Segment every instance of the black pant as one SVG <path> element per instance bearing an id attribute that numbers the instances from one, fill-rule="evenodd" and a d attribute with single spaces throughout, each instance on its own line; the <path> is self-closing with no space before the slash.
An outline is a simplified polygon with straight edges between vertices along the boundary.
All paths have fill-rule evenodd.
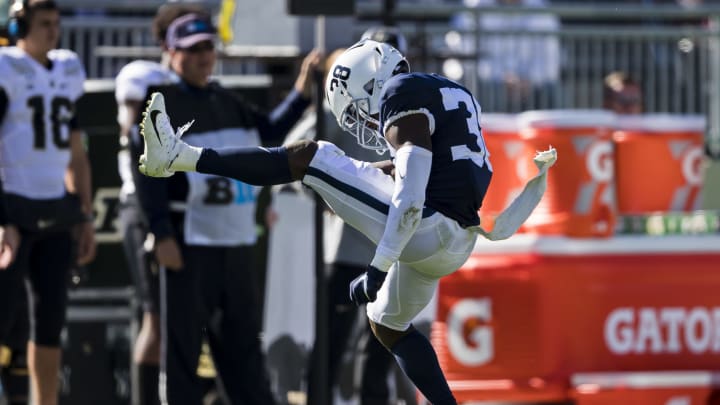
<path id="1" fill-rule="evenodd" d="M 67 303 L 67 284 L 69 272 L 74 255 L 70 231 L 46 232 L 35 232 L 21 231 L 21 243 L 14 262 L 10 267 L 0 273 L 0 342 L 7 342 L 13 334 L 18 333 L 22 335 L 22 331 L 13 331 L 17 322 L 25 322 L 22 318 L 28 314 L 28 307 L 23 296 L 26 287 L 29 304 L 30 333 L 29 338 L 38 345 L 58 347 L 60 342 L 60 334 L 65 322 L 65 314 Z"/>
<path id="2" fill-rule="evenodd" d="M 169 405 L 202 404 L 203 389 L 196 373 L 204 328 L 206 328 L 208 339 L 216 368 L 230 404 L 257 405 L 271 405 L 275 402 L 270 390 L 259 338 L 260 324 L 256 311 L 257 295 L 252 263 L 252 247 L 209 247 L 180 245 L 185 266 L 181 271 L 161 270 L 161 320 L 162 324 L 161 367 L 166 377 L 166 397 Z"/>
<path id="3" fill-rule="evenodd" d="M 159 309 L 159 286 L 158 275 L 152 270 L 156 266 L 151 254 L 144 249 L 144 243 L 148 234 L 148 230 L 139 207 L 136 196 L 131 195 L 126 202 L 119 206 L 119 215 L 121 230 L 123 237 L 123 246 L 129 272 L 144 312 L 158 313 Z"/>
<path id="4" fill-rule="evenodd" d="M 29 395 L 29 383 L 27 363 L 27 344 L 29 337 L 30 326 L 28 308 L 26 297 L 26 291 L 22 287 L 17 306 L 18 310 L 15 319 L 6 339 L 1 343 L 10 349 L 11 353 L 10 362 L 5 369 L 0 363 L 0 383 L 2 383 L 9 405 L 27 404 Z"/>

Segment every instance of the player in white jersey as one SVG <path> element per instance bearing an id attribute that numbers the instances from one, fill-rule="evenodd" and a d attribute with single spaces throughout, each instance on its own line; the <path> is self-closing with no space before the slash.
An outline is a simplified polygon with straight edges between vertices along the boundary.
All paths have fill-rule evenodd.
<path id="1" fill-rule="evenodd" d="M 133 348 L 133 362 L 137 372 L 136 386 L 133 390 L 133 395 L 139 405 L 159 404 L 158 387 L 160 338 L 159 307 L 159 286 L 157 266 L 152 254 L 148 236 L 148 225 L 138 203 L 133 175 L 137 172 L 137 167 L 131 163 L 129 147 L 130 143 L 138 140 L 138 113 L 150 87 L 167 85 L 179 81 L 177 75 L 168 67 L 169 59 L 165 45 L 165 38 L 169 24 L 178 17 L 185 14 L 203 11 L 201 6 L 175 3 L 162 5 L 157 11 L 153 21 L 152 29 L 157 43 L 164 49 L 160 63 L 146 60 L 133 61 L 123 67 L 115 78 L 115 96 L 118 108 L 118 122 L 120 126 L 120 150 L 118 154 L 118 168 L 122 183 L 119 213 L 123 242 L 128 268 L 143 310 L 142 324 Z"/>
<path id="2" fill-rule="evenodd" d="M 133 363 L 137 370 L 137 386 L 134 393 L 141 404 L 154 404 L 159 402 L 158 391 L 160 330 L 159 324 L 158 283 L 157 272 L 152 269 L 157 268 L 147 245 L 148 227 L 138 205 L 132 171 L 137 170 L 131 162 L 129 149 L 130 139 L 138 136 L 137 125 L 137 113 L 149 87 L 171 83 L 175 75 L 164 65 L 150 61 L 138 60 L 125 65 L 117 76 L 115 94 L 118 107 L 118 122 L 121 128 L 118 158 L 118 169 L 122 182 L 120 197 L 119 216 L 123 238 L 123 244 L 129 272 L 142 307 L 143 314 L 141 327 L 133 347 Z"/>
<path id="3" fill-rule="evenodd" d="M 31 314 L 31 327 L 28 354 L 31 392 L 35 405 L 57 404 L 60 357 L 60 333 L 64 323 L 67 298 L 66 281 L 73 259 L 84 265 L 95 256 L 95 244 L 91 213 L 90 168 L 81 133 L 76 126 L 74 105 L 82 93 L 85 76 L 83 68 L 75 53 L 65 50 L 54 50 L 59 40 L 60 13 L 53 0 L 15 0 L 10 9 L 9 33 L 17 39 L 17 46 L 0 49 L 0 180 L 2 184 L 0 226 L 0 340 L 5 340 L 19 312 L 26 309 L 18 307 L 18 295 L 22 290 L 24 280 L 28 280 Z M 73 248 L 73 227 L 77 233 L 77 246 Z"/>

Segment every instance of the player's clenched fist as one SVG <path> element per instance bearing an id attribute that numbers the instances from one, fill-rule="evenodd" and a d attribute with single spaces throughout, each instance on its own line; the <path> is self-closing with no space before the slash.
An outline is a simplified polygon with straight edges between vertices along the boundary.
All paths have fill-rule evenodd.
<path id="1" fill-rule="evenodd" d="M 381 271 L 370 265 L 368 265 L 366 272 L 353 280 L 350 284 L 350 300 L 358 306 L 370 302 L 374 302 L 377 297 L 377 293 L 384 281 L 387 273 Z"/>

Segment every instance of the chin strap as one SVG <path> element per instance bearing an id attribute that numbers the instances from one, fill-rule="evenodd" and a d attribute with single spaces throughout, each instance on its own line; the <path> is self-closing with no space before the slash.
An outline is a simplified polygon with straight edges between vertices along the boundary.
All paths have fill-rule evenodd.
<path id="1" fill-rule="evenodd" d="M 512 202 L 508 207 L 499 214 L 495 221 L 492 232 L 485 231 L 480 225 L 469 228 L 492 241 L 507 239 L 514 234 L 530 215 L 540 201 L 547 187 L 547 173 L 549 169 L 557 160 L 557 150 L 551 146 L 548 150 L 537 153 L 533 160 L 539 171 L 538 174 L 527 182 L 523 190 Z"/>

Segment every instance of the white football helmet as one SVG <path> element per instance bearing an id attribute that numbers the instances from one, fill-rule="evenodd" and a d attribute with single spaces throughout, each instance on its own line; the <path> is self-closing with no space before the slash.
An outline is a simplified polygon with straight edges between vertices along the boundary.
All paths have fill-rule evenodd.
<path id="1" fill-rule="evenodd" d="M 356 137 L 358 143 L 365 148 L 377 151 L 381 153 L 387 150 L 387 144 L 381 134 L 379 126 L 379 101 L 382 88 L 385 82 L 391 77 L 399 73 L 409 73 L 409 64 L 401 53 L 390 45 L 366 39 L 359 42 L 349 48 L 336 59 L 328 73 L 325 85 L 326 96 L 331 109 L 341 128 Z"/>

